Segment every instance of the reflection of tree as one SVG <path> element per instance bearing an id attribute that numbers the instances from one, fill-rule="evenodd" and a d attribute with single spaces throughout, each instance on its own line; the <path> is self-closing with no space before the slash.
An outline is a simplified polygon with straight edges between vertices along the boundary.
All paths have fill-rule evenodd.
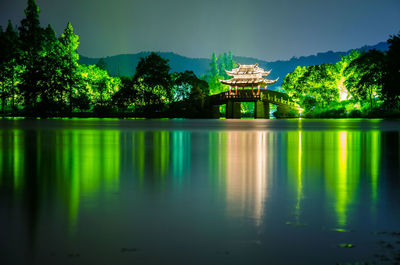
<path id="1" fill-rule="evenodd" d="M 26 219 L 33 239 L 42 208 L 46 208 L 44 204 L 50 204 L 52 208 L 59 208 L 59 202 L 64 207 L 72 230 L 77 224 L 78 220 L 80 203 L 82 196 L 89 197 L 98 196 L 102 191 L 115 192 L 119 190 L 119 165 L 120 161 L 119 154 L 119 131 L 87 131 L 71 130 L 48 133 L 37 131 L 22 131 L 16 130 L 1 133 L 0 150 L 7 150 L 6 156 L 1 152 L 5 159 L 1 162 L 3 179 L 1 183 L 8 191 L 13 191 L 18 202 L 21 196 L 22 207 L 28 215 Z"/>
<path id="2" fill-rule="evenodd" d="M 183 180 L 183 176 L 190 167 L 191 159 L 191 136 L 189 132 L 185 131 L 172 131 L 172 149 L 171 147 L 172 154 L 172 175 L 174 179 L 174 183 L 175 182 L 179 184 L 182 184 Z"/>
<path id="3" fill-rule="evenodd" d="M 367 133 L 366 138 L 368 144 L 366 150 L 367 157 L 366 158 L 366 165 L 370 165 L 369 169 L 369 173 L 371 181 L 371 206 L 374 211 L 378 200 L 378 181 L 380 169 L 381 157 L 381 133 L 378 131 L 372 131 Z"/>
<path id="4" fill-rule="evenodd" d="M 173 185 L 182 185 L 184 181 L 183 176 L 190 172 L 191 160 L 190 154 L 191 146 L 191 133 L 186 131 L 157 131 L 153 132 L 137 131 L 122 134 L 121 144 L 125 150 L 122 154 L 121 165 L 134 180 L 139 182 L 140 186 L 146 185 L 156 186 L 165 184 L 170 176 L 173 180 Z"/>
<path id="5" fill-rule="evenodd" d="M 304 196 L 303 185 L 303 161 L 305 154 L 303 154 L 302 147 L 302 136 L 304 132 L 300 131 L 287 132 L 287 155 L 288 159 L 287 164 L 288 170 L 289 184 L 293 185 L 294 193 L 296 193 L 295 199 L 296 203 L 294 209 L 295 219 L 297 225 L 301 225 L 302 201 Z"/>
<path id="6" fill-rule="evenodd" d="M 296 222 L 301 223 L 301 213 L 305 211 L 302 203 L 303 199 L 310 196 L 308 193 L 314 187 L 325 185 L 326 207 L 329 216 L 333 213 L 337 227 L 347 228 L 351 223 L 354 215 L 352 211 L 353 205 L 359 201 L 360 196 L 362 176 L 366 176 L 366 180 L 370 186 L 370 191 L 371 210 L 375 210 L 376 205 L 378 198 L 378 178 L 380 170 L 381 156 L 381 147 L 380 132 L 376 131 L 369 131 L 365 132 L 357 131 L 322 132 L 314 131 L 303 131 L 299 132 L 287 132 L 287 158 L 288 178 L 291 190 L 295 195 L 293 196 L 297 202 L 294 205 Z"/>

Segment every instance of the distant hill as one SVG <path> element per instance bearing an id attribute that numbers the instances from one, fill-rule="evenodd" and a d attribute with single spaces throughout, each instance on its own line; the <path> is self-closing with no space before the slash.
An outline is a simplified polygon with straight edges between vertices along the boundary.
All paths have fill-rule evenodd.
<path id="1" fill-rule="evenodd" d="M 147 56 L 152 52 L 142 52 L 135 54 L 125 54 L 107 57 L 104 58 L 108 66 L 108 70 L 111 75 L 116 76 L 132 76 L 135 72 L 136 67 L 141 58 Z M 210 62 L 210 60 L 205 58 L 191 58 L 183 56 L 170 52 L 157 52 L 160 56 L 164 58 L 169 60 L 169 64 L 171 67 L 171 72 L 183 72 L 186 70 L 191 70 L 198 76 L 206 72 L 207 69 Z M 80 55 L 80 63 L 87 64 L 96 64 L 100 58 L 91 58 Z"/>
<path id="2" fill-rule="evenodd" d="M 252 64 L 259 63 L 260 67 L 267 69 L 272 69 L 270 77 L 274 79 L 278 77 L 281 79 L 273 86 L 271 88 L 281 85 L 286 75 L 294 70 L 298 66 L 306 66 L 327 63 L 335 63 L 340 60 L 341 57 L 347 55 L 350 51 L 338 52 L 330 51 L 314 55 L 298 57 L 294 57 L 289 60 L 266 61 L 248 57 L 241 57 L 235 56 L 234 60 L 239 63 L 244 64 Z M 198 76 L 205 74 L 209 67 L 210 59 L 204 58 L 191 58 L 183 56 L 170 52 L 157 52 L 159 55 L 168 60 L 171 67 L 171 72 L 182 72 L 186 70 L 191 70 Z M 152 52 L 141 52 L 136 54 L 125 54 L 107 57 L 104 58 L 108 66 L 108 70 L 112 76 L 132 76 L 141 57 L 147 56 Z M 384 51 L 388 50 L 388 44 L 385 42 L 381 42 L 372 46 L 364 46 L 355 50 L 366 51 L 373 49 Z M 100 58 L 91 58 L 80 55 L 80 63 L 87 64 L 96 64 Z"/>

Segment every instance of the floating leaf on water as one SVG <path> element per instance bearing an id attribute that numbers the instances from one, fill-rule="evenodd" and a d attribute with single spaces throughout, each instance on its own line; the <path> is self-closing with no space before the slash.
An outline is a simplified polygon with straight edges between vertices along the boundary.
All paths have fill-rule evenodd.
<path id="1" fill-rule="evenodd" d="M 296 223 L 295 226 L 298 227 L 305 227 L 309 225 L 306 224 Z"/>
<path id="2" fill-rule="evenodd" d="M 371 232 L 371 234 L 376 235 L 380 235 L 387 234 L 387 232 L 378 232 L 374 231 L 376 232 Z"/>
<path id="3" fill-rule="evenodd" d="M 284 223 L 287 225 L 293 225 L 297 227 L 303 227 L 307 226 L 307 224 L 295 223 L 288 221 Z"/>
<path id="4" fill-rule="evenodd" d="M 352 248 L 356 247 L 352 244 L 348 243 L 342 243 L 338 245 L 338 247 L 345 248 Z"/>
<path id="5" fill-rule="evenodd" d="M 343 232 L 352 232 L 352 230 L 350 230 L 342 228 L 334 228 L 330 229 L 330 231 Z"/>
<path id="6" fill-rule="evenodd" d="M 121 248 L 121 252 L 136 252 L 137 250 L 137 248 Z"/>
<path id="7" fill-rule="evenodd" d="M 389 243 L 384 247 L 391 249 L 392 249 L 395 247 L 391 244 Z"/>

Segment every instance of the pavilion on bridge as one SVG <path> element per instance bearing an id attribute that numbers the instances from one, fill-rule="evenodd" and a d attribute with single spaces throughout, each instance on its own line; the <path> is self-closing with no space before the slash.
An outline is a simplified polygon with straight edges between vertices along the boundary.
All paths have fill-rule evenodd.
<path id="1" fill-rule="evenodd" d="M 300 106 L 293 102 L 291 102 L 287 94 L 276 91 L 266 89 L 267 85 L 271 85 L 276 83 L 279 79 L 271 80 L 264 78 L 269 75 L 271 71 L 266 71 L 258 66 L 258 64 L 250 65 L 241 65 L 240 63 L 238 67 L 229 71 L 225 70 L 228 76 L 233 78 L 226 80 L 219 80 L 222 84 L 229 85 L 229 93 L 228 91 L 213 95 L 207 96 L 207 103 L 212 109 L 213 117 L 218 118 L 220 117 L 220 105 L 226 105 L 226 118 L 241 118 L 241 102 L 252 102 L 255 104 L 254 117 L 268 119 L 269 117 L 270 104 L 276 105 L 278 109 L 281 108 L 300 110 Z M 265 88 L 260 91 L 261 86 Z M 231 91 L 233 87 L 236 91 Z M 239 86 L 243 89 L 238 90 Z M 252 89 L 244 89 L 247 87 Z"/>
<path id="2" fill-rule="evenodd" d="M 250 87 L 253 89 L 257 86 L 257 94 L 260 94 L 260 89 L 262 86 L 266 89 L 267 85 L 271 85 L 276 83 L 279 79 L 269 80 L 262 77 L 264 76 L 268 76 L 271 71 L 266 71 L 258 66 L 258 64 L 250 65 L 243 65 L 239 64 L 239 67 L 235 68 L 230 71 L 225 70 L 228 76 L 232 76 L 233 78 L 226 80 L 218 80 L 223 84 L 229 85 L 229 94 L 232 94 L 232 87 L 235 87 L 235 92 L 237 95 L 238 87 L 242 87 L 243 90 L 246 87 Z"/>

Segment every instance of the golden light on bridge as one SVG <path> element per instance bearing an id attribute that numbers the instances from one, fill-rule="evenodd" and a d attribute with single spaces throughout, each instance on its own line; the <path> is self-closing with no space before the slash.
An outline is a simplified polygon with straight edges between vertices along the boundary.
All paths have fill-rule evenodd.
<path id="1" fill-rule="evenodd" d="M 260 94 L 260 88 L 263 84 L 266 90 L 266 86 L 274 84 L 278 81 L 278 79 L 270 80 L 263 78 L 263 76 L 268 76 L 271 71 L 266 71 L 258 66 L 258 64 L 250 65 L 243 65 L 239 64 L 239 67 L 235 68 L 230 71 L 225 70 L 226 74 L 233 77 L 233 78 L 226 80 L 218 80 L 223 84 L 229 85 L 229 94 L 232 94 L 232 86 L 236 87 L 235 88 L 236 95 L 238 91 L 238 87 L 250 87 L 253 89 L 257 86 L 257 94 Z"/>

